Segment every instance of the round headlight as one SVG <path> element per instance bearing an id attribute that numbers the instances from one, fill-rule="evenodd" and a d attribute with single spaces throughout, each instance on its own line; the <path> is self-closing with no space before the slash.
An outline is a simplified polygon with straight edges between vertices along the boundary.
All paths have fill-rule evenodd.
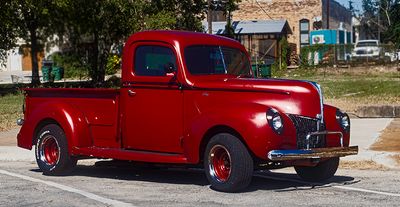
<path id="1" fill-rule="evenodd" d="M 270 126 L 276 133 L 281 134 L 283 131 L 283 120 L 281 116 L 277 110 L 272 108 L 267 111 L 267 119 Z"/>
<path id="2" fill-rule="evenodd" d="M 336 119 L 338 123 L 345 132 L 349 132 L 350 130 L 350 120 L 349 116 L 345 113 L 344 113 L 339 110 L 337 110 L 336 115 Z"/>

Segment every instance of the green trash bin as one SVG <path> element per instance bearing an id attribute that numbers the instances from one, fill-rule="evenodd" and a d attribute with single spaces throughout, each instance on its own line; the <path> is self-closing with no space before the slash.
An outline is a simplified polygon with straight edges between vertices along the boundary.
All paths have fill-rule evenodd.
<path id="1" fill-rule="evenodd" d="M 261 65 L 259 65 L 260 76 L 264 78 L 270 78 L 271 76 L 271 65 L 263 64 Z"/>
<path id="2" fill-rule="evenodd" d="M 270 78 L 271 76 L 271 65 L 263 64 L 252 64 L 252 67 L 253 73 L 255 77 Z"/>
<path id="3" fill-rule="evenodd" d="M 46 66 L 42 66 L 41 70 L 42 70 L 43 81 L 45 82 L 49 82 L 51 78 L 50 75 L 51 71 L 51 67 Z"/>
<path id="4" fill-rule="evenodd" d="M 63 77 L 63 72 L 64 74 L 63 68 L 59 67 L 53 67 L 52 70 L 52 72 L 51 72 L 53 76 L 55 81 L 61 80 Z"/>

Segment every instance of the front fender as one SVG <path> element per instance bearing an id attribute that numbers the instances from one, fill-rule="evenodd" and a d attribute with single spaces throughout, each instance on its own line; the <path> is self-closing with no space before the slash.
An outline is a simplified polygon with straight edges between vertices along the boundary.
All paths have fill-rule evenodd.
<path id="1" fill-rule="evenodd" d="M 31 113 L 29 113 L 18 135 L 18 146 L 24 148 L 31 150 L 36 136 L 36 132 L 41 129 L 38 129 L 44 121 L 53 121 L 60 125 L 60 126 L 65 132 L 68 144 L 69 152 L 71 152 L 73 147 L 86 147 L 92 145 L 92 141 L 90 136 L 89 127 L 87 120 L 83 113 L 69 104 L 60 102 L 52 101 L 54 102 L 46 102 L 42 104 L 37 106 Z"/>
<path id="2" fill-rule="evenodd" d="M 288 117 L 282 113 L 281 114 L 287 124 L 287 130 L 284 130 L 284 134 L 280 135 L 276 134 L 269 126 L 266 117 L 266 112 L 269 108 L 263 104 L 253 103 L 239 103 L 235 104 L 230 104 L 224 107 L 218 107 L 212 108 L 201 113 L 192 120 L 187 128 L 186 136 L 184 142 L 185 153 L 189 162 L 196 163 L 200 160 L 199 151 L 192 150 L 194 149 L 200 150 L 202 140 L 205 136 L 208 130 L 216 126 L 225 126 L 233 129 L 240 134 L 242 140 L 252 154 L 261 159 L 266 159 L 267 152 L 273 149 L 279 149 L 286 144 L 288 145 L 292 145 L 293 140 L 291 139 L 294 127 Z"/>

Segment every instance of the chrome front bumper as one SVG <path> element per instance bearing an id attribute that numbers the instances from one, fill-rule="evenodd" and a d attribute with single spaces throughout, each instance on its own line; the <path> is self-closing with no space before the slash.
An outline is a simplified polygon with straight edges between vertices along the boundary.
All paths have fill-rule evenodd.
<path id="1" fill-rule="evenodd" d="M 273 150 L 268 153 L 268 158 L 272 161 L 283 161 L 296 160 L 303 159 L 318 158 L 322 158 L 341 157 L 351 155 L 356 155 L 358 152 L 358 146 L 351 146 L 349 147 L 344 147 L 322 148 L 305 149 L 295 150 Z"/>
<path id="2" fill-rule="evenodd" d="M 284 161 L 315 158 L 320 158 L 341 157 L 351 155 L 356 155 L 358 152 L 358 146 L 344 147 L 343 133 L 335 131 L 322 131 L 320 132 L 313 132 L 309 133 L 306 137 L 306 149 L 288 150 L 273 150 L 268 153 L 268 158 L 272 161 Z M 328 135 L 333 134 L 339 135 L 340 139 L 340 147 L 322 148 L 310 148 L 310 138 L 313 136 L 324 135 Z"/>

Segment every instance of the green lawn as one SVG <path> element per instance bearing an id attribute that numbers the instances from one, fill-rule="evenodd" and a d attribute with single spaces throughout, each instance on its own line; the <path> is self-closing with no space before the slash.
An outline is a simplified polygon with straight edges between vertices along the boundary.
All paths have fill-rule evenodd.
<path id="1" fill-rule="evenodd" d="M 17 119 L 22 117 L 22 113 L 23 95 L 20 93 L 16 94 L 11 94 L 3 96 L 0 96 L 0 131 L 2 131 L 10 129 L 16 127 L 16 121 Z"/>
<path id="2" fill-rule="evenodd" d="M 400 72 L 392 69 L 390 70 L 364 69 L 359 69 L 300 69 L 288 71 L 276 77 L 282 78 L 306 80 L 314 81 L 319 83 L 323 90 L 326 102 L 338 106 L 347 111 L 355 111 L 359 106 L 370 105 L 400 105 Z"/>

